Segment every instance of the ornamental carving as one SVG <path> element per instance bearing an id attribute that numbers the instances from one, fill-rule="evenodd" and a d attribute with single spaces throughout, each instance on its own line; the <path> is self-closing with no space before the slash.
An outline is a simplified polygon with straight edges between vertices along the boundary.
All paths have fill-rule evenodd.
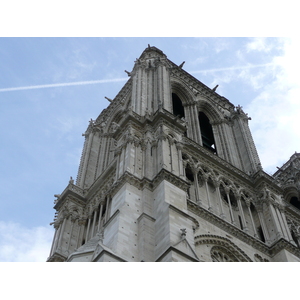
<path id="1" fill-rule="evenodd" d="M 215 260 L 216 259 L 225 259 L 229 259 L 226 261 L 245 262 L 250 262 L 252 261 L 248 255 L 241 249 L 228 239 L 220 236 L 212 235 L 200 235 L 195 237 L 195 246 L 200 245 L 213 245 L 211 251 L 211 255 L 213 255 Z"/>
<path id="2" fill-rule="evenodd" d="M 269 260 L 260 256 L 260 255 L 256 253 L 254 256 L 254 261 L 259 262 L 269 262 Z"/>
<path id="3" fill-rule="evenodd" d="M 216 246 L 211 249 L 211 258 L 213 262 L 239 262 L 239 260 L 229 251 L 225 248 L 224 247 Z"/>

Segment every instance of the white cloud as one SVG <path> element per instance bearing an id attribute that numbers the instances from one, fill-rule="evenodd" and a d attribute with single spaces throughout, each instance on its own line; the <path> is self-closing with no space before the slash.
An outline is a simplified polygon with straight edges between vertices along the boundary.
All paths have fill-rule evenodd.
<path id="1" fill-rule="evenodd" d="M 225 50 L 228 50 L 230 48 L 231 44 L 227 39 L 221 38 L 215 38 L 214 41 L 214 46 L 213 48 L 214 50 L 217 54 Z"/>
<path id="2" fill-rule="evenodd" d="M 45 262 L 49 255 L 51 247 L 54 230 L 50 227 L 43 227 L 43 226 L 31 228 L 27 228 L 17 223 L 0 221 L 0 262 Z"/>
<path id="3" fill-rule="evenodd" d="M 295 151 L 300 152 L 300 134 L 299 130 L 300 108 L 300 80 L 298 75 L 300 64 L 299 58 L 300 48 L 300 39 L 286 39 L 282 40 L 284 53 L 280 56 L 274 57 L 273 62 L 278 65 L 276 78 L 270 83 L 262 88 L 262 92 L 252 101 L 246 109 L 249 114 L 253 119 L 250 123 L 255 142 L 259 152 L 263 167 L 269 172 L 276 172 L 276 166 L 281 166 Z"/>
<path id="4" fill-rule="evenodd" d="M 254 51 L 267 52 L 271 51 L 274 45 L 273 43 L 268 43 L 268 42 L 267 38 L 261 37 L 255 37 L 257 38 L 253 38 L 251 42 L 246 45 L 247 52 Z"/>

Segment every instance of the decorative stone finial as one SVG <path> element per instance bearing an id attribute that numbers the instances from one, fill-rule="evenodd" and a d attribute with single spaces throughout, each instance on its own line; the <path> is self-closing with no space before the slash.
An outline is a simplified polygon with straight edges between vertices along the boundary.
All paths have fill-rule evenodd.
<path id="1" fill-rule="evenodd" d="M 182 233 L 181 232 L 181 236 L 183 239 L 186 235 L 186 228 L 181 228 L 183 229 L 180 229 Z"/>

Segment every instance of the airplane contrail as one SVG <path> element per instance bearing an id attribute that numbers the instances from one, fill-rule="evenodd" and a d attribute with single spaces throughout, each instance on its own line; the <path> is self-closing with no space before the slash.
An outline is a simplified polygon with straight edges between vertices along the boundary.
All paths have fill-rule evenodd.
<path id="1" fill-rule="evenodd" d="M 114 82 L 124 81 L 128 79 L 128 77 L 126 78 L 105 79 L 101 80 L 84 81 L 65 83 L 60 83 L 50 84 L 40 85 L 28 86 L 18 87 L 4 88 L 0 89 L 0 92 L 21 91 L 19 90 L 41 89 L 44 88 L 61 87 L 70 86 L 83 85 L 96 84 Z M 188 72 L 192 74 L 201 73 L 213 72 L 224 71 L 235 70 L 244 69 L 248 69 L 262 67 L 270 66 L 276 64 L 270 63 L 266 63 L 268 64 L 251 65 L 232 67 L 222 68 L 194 71 Z"/>
<path id="2" fill-rule="evenodd" d="M 234 70 L 247 69 L 263 67 L 271 66 L 275 66 L 277 64 L 271 63 L 265 63 L 267 64 L 250 65 L 239 66 L 223 68 L 210 69 L 204 70 L 194 71 L 188 72 L 192 74 L 192 73 L 196 74 L 197 73 L 205 73 L 210 72 L 227 71 Z"/>
<path id="3" fill-rule="evenodd" d="M 128 79 L 128 77 L 126 78 L 125 78 L 105 79 L 101 80 L 83 81 L 66 83 L 62 83 L 48 84 L 42 85 L 26 86 L 20 87 L 4 88 L 0 89 L 0 93 L 1 92 L 17 91 L 22 90 L 38 89 L 45 88 L 60 87 L 71 86 L 82 85 L 95 84 L 104 83 L 115 82 L 124 81 Z"/>

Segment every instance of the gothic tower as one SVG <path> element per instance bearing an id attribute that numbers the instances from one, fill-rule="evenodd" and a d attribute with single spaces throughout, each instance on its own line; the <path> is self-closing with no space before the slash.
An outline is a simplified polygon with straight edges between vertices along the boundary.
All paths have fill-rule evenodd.
<path id="1" fill-rule="evenodd" d="M 293 213 L 293 222 L 289 221 L 285 194 L 298 199 L 294 189 L 285 191 L 279 179 L 264 173 L 248 125 L 249 118 L 240 107 L 233 104 L 183 70 L 183 63 L 179 66 L 170 61 L 160 49 L 148 46 L 135 62 L 128 81 L 106 109 L 102 111 L 96 120 L 91 120 L 84 135 L 85 140 L 76 183 L 71 179 L 67 187 L 55 200 L 55 233 L 48 261 L 162 261 L 299 261 L 300 255 L 296 233 L 292 236 L 291 225 L 296 227 L 300 214 Z"/>

